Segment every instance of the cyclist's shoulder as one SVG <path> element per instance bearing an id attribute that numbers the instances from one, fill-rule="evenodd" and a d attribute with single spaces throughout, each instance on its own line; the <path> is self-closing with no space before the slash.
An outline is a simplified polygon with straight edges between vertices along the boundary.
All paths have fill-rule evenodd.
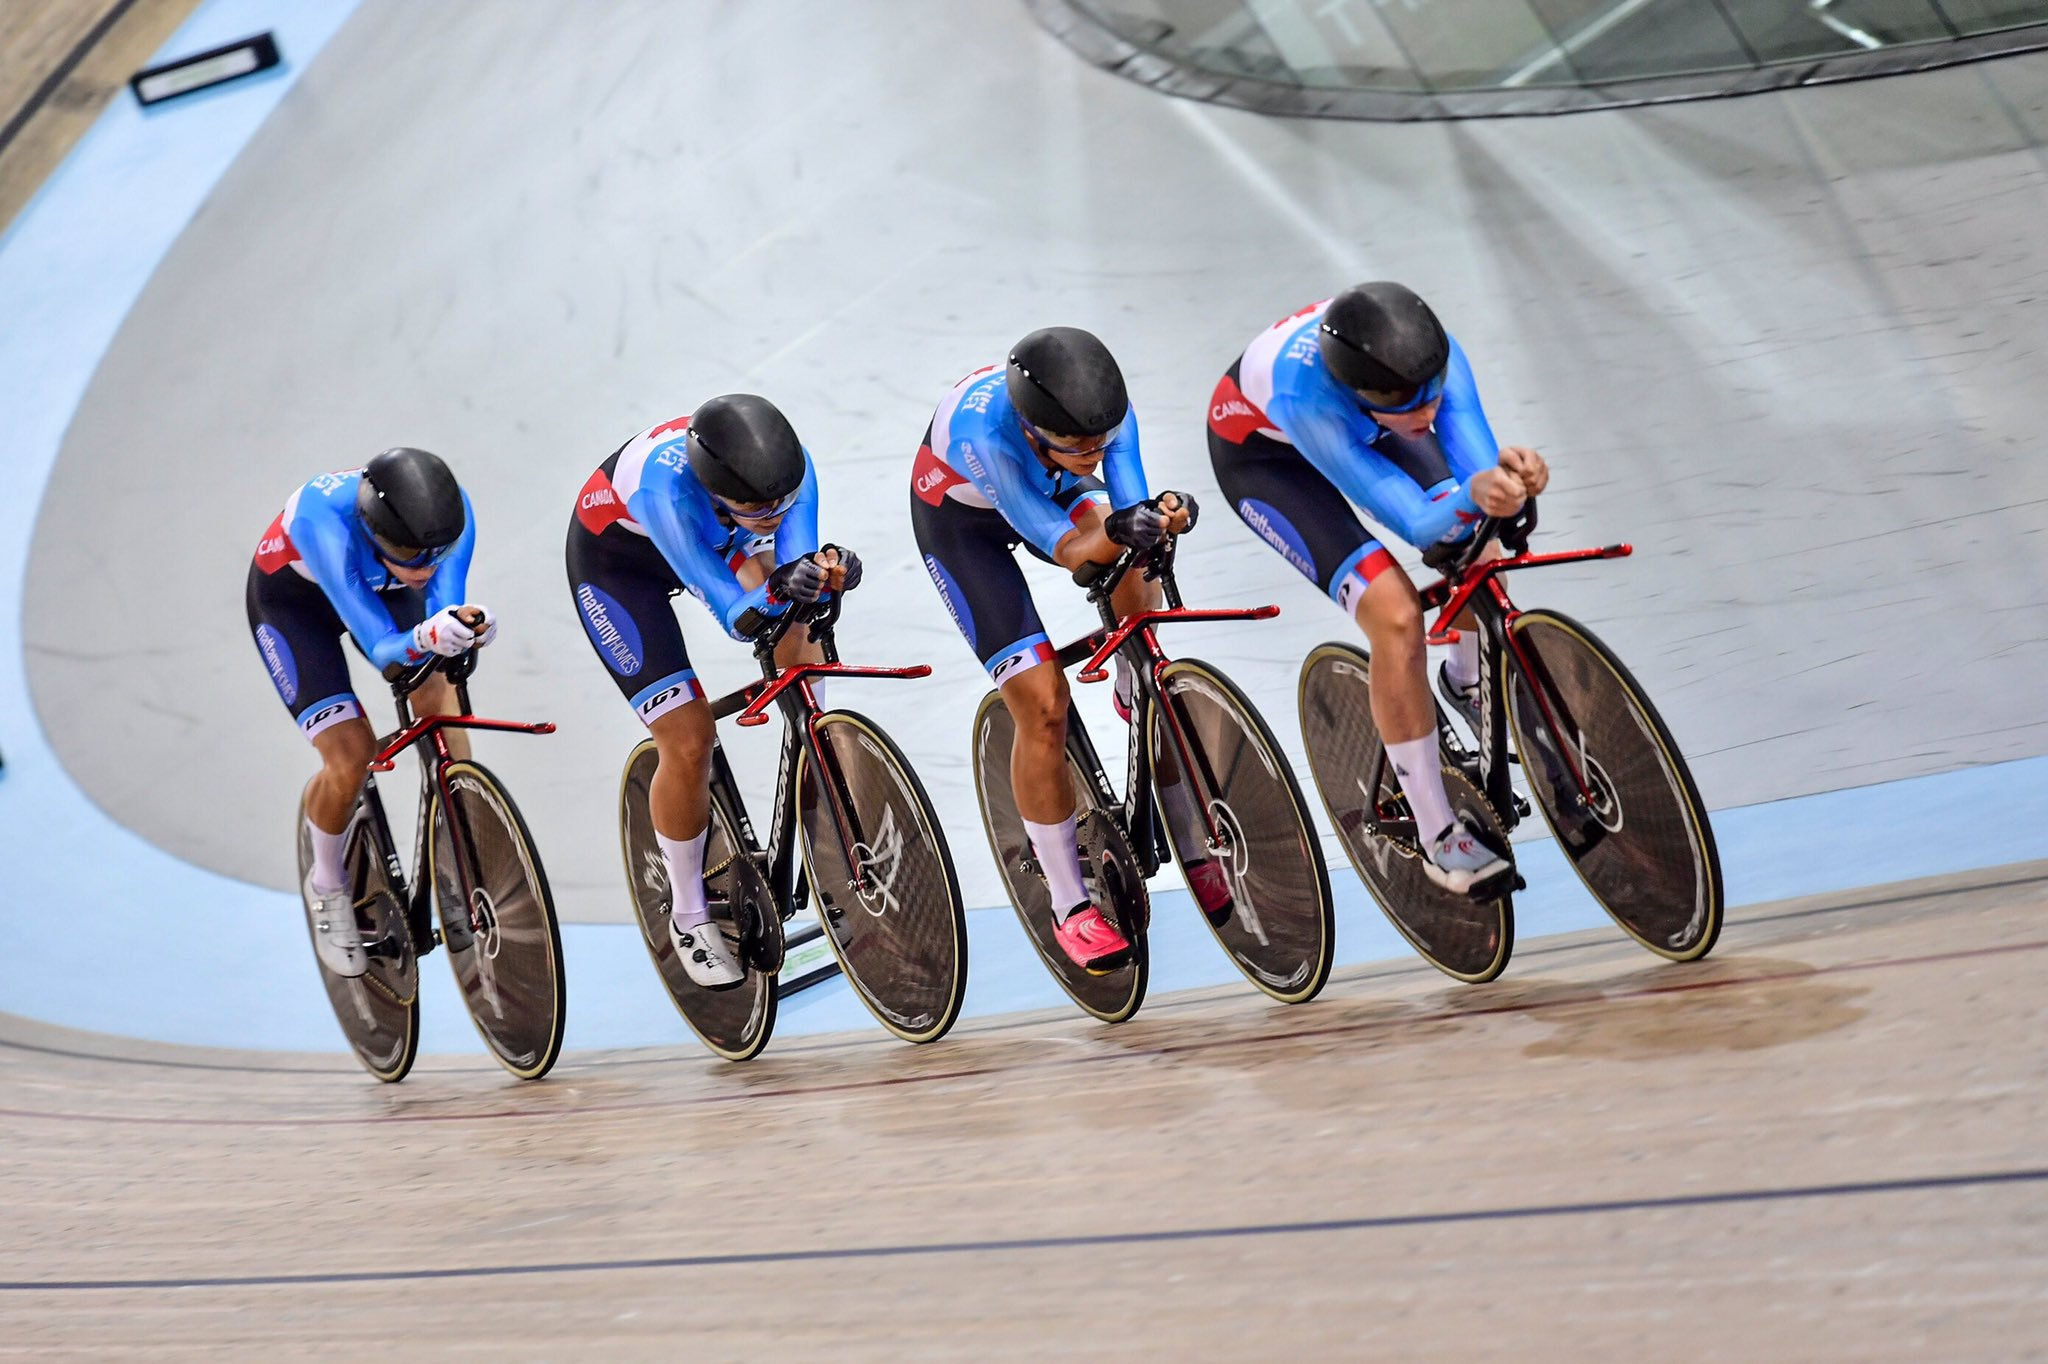
<path id="1" fill-rule="evenodd" d="M 981 366 L 962 377 L 950 388 L 934 414 L 934 438 L 939 441 L 984 438 L 1000 429 L 1000 418 L 1009 415 L 1004 366 L 992 363 Z"/>
<path id="2" fill-rule="evenodd" d="M 357 492 L 363 472 L 361 468 L 323 472 L 300 484 L 286 499 L 284 517 L 287 523 L 300 525 L 343 524 L 353 519 Z"/>

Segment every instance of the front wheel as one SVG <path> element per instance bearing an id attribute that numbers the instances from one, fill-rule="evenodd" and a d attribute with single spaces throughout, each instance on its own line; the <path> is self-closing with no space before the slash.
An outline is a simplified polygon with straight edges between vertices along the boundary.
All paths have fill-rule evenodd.
<path id="1" fill-rule="evenodd" d="M 1057 983 L 1084 1010 L 1104 1022 L 1121 1022 L 1132 1016 L 1143 1002 L 1150 971 L 1146 932 L 1150 913 L 1143 873 L 1114 812 L 1101 809 L 1092 780 L 1069 751 L 1069 779 L 1079 798 L 1078 842 L 1084 878 L 1094 902 L 1132 945 L 1130 960 L 1110 972 L 1095 976 L 1075 964 L 1056 942 L 1050 894 L 1015 803 L 1010 767 L 1015 725 L 999 692 L 990 692 L 982 702 L 974 724 L 972 765 L 985 828 L 1010 900 L 1030 942 Z M 1069 725 L 1079 723 L 1070 712 Z"/>
<path id="2" fill-rule="evenodd" d="M 1724 910 L 1721 868 L 1708 817 L 1688 767 L 1660 717 L 1629 671 L 1589 629 L 1560 613 L 1541 609 L 1524 612 L 1513 621 L 1505 661 L 1510 721 L 1531 792 L 1579 876 L 1606 912 L 1643 947 L 1672 961 L 1692 961 L 1706 956 L 1718 938 Z"/>
<path id="3" fill-rule="evenodd" d="M 454 760 L 443 769 L 448 801 L 436 809 L 431 840 L 432 880 L 450 966 L 476 1028 L 497 1061 L 519 1079 L 542 1078 L 558 1059 L 565 1028 L 566 987 L 559 930 L 547 878 L 522 816 L 501 783 L 484 766 L 468 760 Z"/>
<path id="4" fill-rule="evenodd" d="M 907 1042 L 924 1043 L 941 1038 L 958 1017 L 966 985 L 968 942 L 957 879 L 937 817 L 920 782 L 892 741 L 871 721 L 851 711 L 833 711 L 818 718 L 815 732 L 830 758 L 823 771 L 807 746 L 798 773 L 798 799 L 806 867 L 818 897 L 828 942 L 860 1000 L 888 1031 Z M 856 842 L 850 859 L 834 804 Z"/>
<path id="5" fill-rule="evenodd" d="M 706 1047 L 724 1059 L 739 1062 L 758 1056 L 772 1035 L 777 1009 L 777 978 L 782 942 L 781 920 L 765 877 L 735 835 L 723 802 L 714 791 L 704 863 L 704 883 L 713 921 L 746 969 L 742 982 L 726 990 L 705 989 L 691 981 L 675 951 L 669 928 L 671 897 L 667 867 L 655 837 L 648 804 L 650 786 L 659 761 L 657 745 L 649 738 L 632 750 L 621 782 L 620 824 L 628 887 L 645 944 L 675 1008 Z"/>
<path id="6" fill-rule="evenodd" d="M 1440 888 L 1424 874 L 1412 817 L 1371 712 L 1370 660 L 1364 651 L 1342 643 L 1319 645 L 1304 662 L 1298 687 L 1304 741 L 1315 782 L 1352 865 L 1394 927 L 1432 965 L 1461 982 L 1478 983 L 1493 980 L 1505 969 L 1513 949 L 1512 896 L 1478 900 Z M 1447 764 L 1442 773 L 1451 808 L 1499 851 L 1509 846 L 1497 814 L 1465 776 Z M 1380 775 L 1370 790 L 1368 784 L 1375 769 Z"/>
<path id="7" fill-rule="evenodd" d="M 401 894 L 394 888 L 382 850 L 370 833 L 370 813 L 363 801 L 375 798 L 373 792 L 359 800 L 346 831 L 344 863 L 357 920 L 369 961 L 365 974 L 351 980 L 318 967 L 335 1016 L 359 1063 L 380 1082 L 395 1083 L 405 1078 L 415 1060 L 419 1036 L 418 967 Z M 299 879 L 302 889 L 312 864 L 312 850 L 302 801 L 297 819 Z"/>
<path id="8" fill-rule="evenodd" d="M 1175 858 L 1185 875 L 1190 861 L 1209 860 L 1222 871 L 1233 904 L 1221 924 L 1203 916 L 1228 956 L 1254 986 L 1281 1003 L 1301 1003 L 1313 998 L 1328 980 L 1334 953 L 1334 911 L 1321 849 L 1294 777 L 1261 717 L 1229 679 L 1199 660 L 1183 659 L 1168 664 L 1158 680 L 1164 701 L 1178 710 L 1192 754 L 1185 765 L 1164 716 L 1157 715 L 1150 735 L 1157 789 Z M 1204 846 L 1181 847 L 1175 826 L 1210 830 Z M 1169 814 L 1192 792 L 1202 804 L 1202 813 Z M 1193 788 L 1179 779 L 1182 768 L 1193 766 Z"/>

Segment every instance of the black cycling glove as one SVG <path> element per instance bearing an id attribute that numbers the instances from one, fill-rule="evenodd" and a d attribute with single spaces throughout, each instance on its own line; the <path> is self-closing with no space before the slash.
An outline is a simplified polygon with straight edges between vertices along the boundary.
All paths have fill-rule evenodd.
<path id="1" fill-rule="evenodd" d="M 810 555 L 775 567 L 769 576 L 768 586 L 771 599 L 808 604 L 816 602 L 824 592 L 828 571 Z"/>
<path id="2" fill-rule="evenodd" d="M 1141 551 L 1151 549 L 1163 535 L 1167 516 L 1151 502 L 1141 502 L 1111 513 L 1106 519 L 1104 527 L 1106 535 L 1115 543 L 1128 548 Z"/>
<path id="3" fill-rule="evenodd" d="M 849 591 L 858 586 L 862 576 L 862 565 L 857 553 L 836 544 L 828 544 L 821 547 L 821 551 L 830 550 L 837 554 L 839 563 L 845 570 L 845 576 L 840 591 Z"/>

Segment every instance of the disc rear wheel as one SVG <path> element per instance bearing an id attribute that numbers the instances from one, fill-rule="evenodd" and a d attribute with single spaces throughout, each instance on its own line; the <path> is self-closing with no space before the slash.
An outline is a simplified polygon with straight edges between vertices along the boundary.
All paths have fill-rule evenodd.
<path id="1" fill-rule="evenodd" d="M 1325 644 L 1310 652 L 1298 684 L 1303 735 L 1316 785 L 1353 866 L 1391 923 L 1426 960 L 1451 977 L 1471 984 L 1492 980 L 1505 969 L 1513 949 L 1512 895 L 1479 900 L 1438 887 L 1424 872 L 1409 808 L 1370 711 L 1370 660 L 1362 650 L 1344 644 Z M 1505 854 L 1509 845 L 1497 815 L 1476 788 L 1455 768 L 1444 766 L 1443 777 L 1451 808 L 1487 842 Z M 1366 786 L 1376 766 L 1381 776 L 1371 791 Z M 1383 827 L 1405 824 L 1399 836 Z"/>
<path id="2" fill-rule="evenodd" d="M 401 900 L 392 887 L 384 860 L 368 830 L 368 814 L 359 800 L 346 833 L 344 862 L 354 909 L 370 963 L 363 976 L 351 979 L 338 976 L 319 966 L 322 981 L 339 1024 L 358 1061 L 374 1078 L 389 1084 L 402 1080 L 415 1062 L 419 1035 L 418 978 L 417 960 Z M 299 878 L 302 889 L 313 860 L 303 802 L 297 820 Z"/>
<path id="3" fill-rule="evenodd" d="M 706 1047 L 727 1060 L 745 1061 L 759 1054 L 772 1035 L 777 1005 L 777 969 L 781 961 L 782 929 L 769 886 L 752 858 L 743 854 L 721 801 L 713 799 L 704 862 L 704 883 L 713 921 L 746 970 L 742 982 L 728 989 L 710 990 L 692 983 L 677 955 L 668 927 L 671 899 L 667 866 L 656 840 L 649 812 L 648 791 L 659 761 L 656 744 L 649 738 L 631 753 L 622 779 L 620 820 L 628 886 L 643 939 L 675 1007 Z"/>
<path id="4" fill-rule="evenodd" d="M 1069 777 L 1080 803 L 1077 836 L 1086 886 L 1094 902 L 1132 945 L 1127 962 L 1103 975 L 1091 974 L 1072 962 L 1054 937 L 1053 909 L 1046 884 L 1015 803 L 1010 767 L 1015 725 L 999 692 L 990 692 L 975 717 L 972 764 L 986 832 L 1013 907 L 1033 947 L 1058 984 L 1083 1010 L 1106 1022 L 1122 1022 L 1142 1005 L 1149 975 L 1148 925 L 1149 907 L 1142 871 L 1116 818 L 1099 808 L 1093 782 L 1069 753 Z"/>
<path id="5" fill-rule="evenodd" d="M 512 1074 L 528 1081 L 545 1075 L 558 1058 L 564 1032 L 566 993 L 559 929 L 545 873 L 521 814 L 494 775 L 477 763 L 458 759 L 445 770 L 450 804 L 436 809 L 431 838 L 432 876 L 448 961 L 474 1024 L 494 1057 Z"/>

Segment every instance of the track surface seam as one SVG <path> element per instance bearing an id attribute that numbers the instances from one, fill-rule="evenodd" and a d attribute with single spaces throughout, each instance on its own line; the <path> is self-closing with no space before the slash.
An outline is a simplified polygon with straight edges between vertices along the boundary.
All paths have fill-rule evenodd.
<path id="1" fill-rule="evenodd" d="M 47 1292 L 132 1291 L 403 1282 L 660 1269 L 743 1266 L 900 1257 L 1005 1253 L 1407 1228 L 1641 1212 L 2048 1182 L 2048 1167 L 1673 1196 L 1277 1223 L 957 1242 L 916 1243 L 820 1249 L 432 1269 L 121 1280 L 0 1281 L 0 1292 Z"/>
<path id="2" fill-rule="evenodd" d="M 920 1074 L 811 1085 L 792 1085 L 640 1103 L 600 1104 L 558 1109 L 528 1107 L 464 1113 L 403 1113 L 339 1116 L 210 1117 L 120 1115 L 0 1108 L 0 1117 L 67 1122 L 212 1127 L 255 1127 L 338 1126 L 430 1122 L 466 1122 L 668 1111 L 765 1099 L 865 1092 L 922 1084 L 1023 1074 L 1124 1060 L 1141 1060 L 1437 1023 L 1767 984 L 2048 949 L 2048 938 L 2004 945 L 1696 981 L 1683 981 L 1631 989 L 1584 992 L 1566 996 L 1360 1020 L 1355 1022 L 1147 1047 L 1125 1048 L 1012 1065 L 964 1067 Z"/>

